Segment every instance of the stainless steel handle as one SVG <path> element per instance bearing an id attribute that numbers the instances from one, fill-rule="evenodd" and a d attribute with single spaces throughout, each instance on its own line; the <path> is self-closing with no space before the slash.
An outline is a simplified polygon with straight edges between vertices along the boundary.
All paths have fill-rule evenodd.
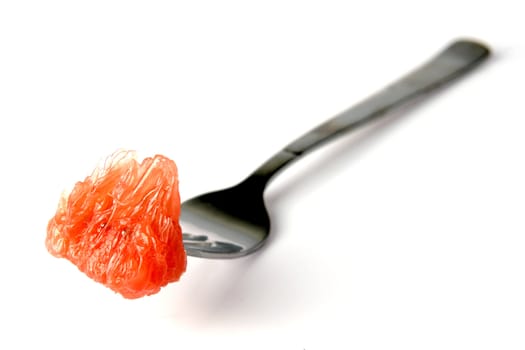
<path id="1" fill-rule="evenodd" d="M 328 120 L 300 137 L 288 145 L 258 168 L 250 177 L 251 181 L 255 179 L 263 185 L 279 170 L 305 153 L 340 134 L 354 129 L 359 126 L 384 115 L 388 112 L 425 93 L 435 89 L 447 82 L 466 73 L 483 61 L 490 53 L 489 49 L 482 44 L 466 40 L 460 40 L 452 43 L 431 60 L 409 74 L 351 108 Z"/>

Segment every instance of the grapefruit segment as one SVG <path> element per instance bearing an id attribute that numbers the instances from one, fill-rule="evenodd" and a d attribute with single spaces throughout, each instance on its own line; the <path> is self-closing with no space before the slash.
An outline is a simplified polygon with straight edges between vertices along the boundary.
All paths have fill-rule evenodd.
<path id="1" fill-rule="evenodd" d="M 47 227 L 46 246 L 49 252 L 56 257 L 68 259 L 89 277 L 127 298 L 132 299 L 154 294 L 169 283 L 178 281 L 186 268 L 186 258 L 179 221 L 180 211 L 180 198 L 178 188 L 178 172 L 175 162 L 161 155 L 146 158 L 141 162 L 137 161 L 135 153 L 128 151 L 119 151 L 109 157 L 105 163 L 82 181 L 77 182 L 70 193 L 61 197 L 56 213 L 49 222 Z"/>

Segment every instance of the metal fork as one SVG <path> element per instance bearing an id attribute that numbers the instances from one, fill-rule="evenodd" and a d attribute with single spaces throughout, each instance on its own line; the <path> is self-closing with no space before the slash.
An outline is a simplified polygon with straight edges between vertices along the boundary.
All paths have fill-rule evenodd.
<path id="1" fill-rule="evenodd" d="M 338 135 L 352 130 L 368 122 L 384 115 L 393 109 L 423 94 L 435 89 L 445 83 L 469 71 L 489 56 L 489 49 L 480 43 L 467 40 L 459 40 L 452 43 L 424 65 L 360 103 L 323 123 L 292 142 L 264 163 L 245 179 L 235 186 L 189 199 L 182 204 L 181 215 L 181 223 L 185 248 L 189 256 L 218 259 L 225 259 L 241 257 L 257 251 L 265 242 L 270 232 L 270 219 L 264 204 L 263 193 L 270 179 L 280 170 L 313 149 Z"/>

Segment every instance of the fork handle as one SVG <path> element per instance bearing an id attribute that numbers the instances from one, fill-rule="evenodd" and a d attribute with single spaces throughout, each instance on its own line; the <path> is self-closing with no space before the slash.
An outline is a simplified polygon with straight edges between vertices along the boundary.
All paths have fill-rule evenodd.
<path id="1" fill-rule="evenodd" d="M 429 92 L 469 71 L 483 61 L 490 53 L 489 49 L 482 44 L 466 40 L 460 40 L 452 43 L 428 62 L 399 80 L 354 106 L 346 110 L 309 131 L 291 143 L 264 163 L 247 179 L 256 180 L 264 186 L 272 176 L 285 166 L 319 145 L 343 133 L 351 130 L 386 114 L 393 109 L 402 105 L 425 93 Z"/>

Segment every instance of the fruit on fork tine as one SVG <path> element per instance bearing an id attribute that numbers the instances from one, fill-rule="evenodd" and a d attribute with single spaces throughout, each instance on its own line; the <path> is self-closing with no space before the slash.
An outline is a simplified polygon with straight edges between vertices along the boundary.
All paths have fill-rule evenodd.
<path id="1" fill-rule="evenodd" d="M 354 130 L 362 125 L 385 115 L 390 111 L 435 89 L 471 70 L 488 57 L 490 50 L 483 45 L 469 40 L 459 40 L 452 43 L 423 65 L 371 96 L 299 137 L 271 157 L 241 182 L 231 187 L 192 198 L 181 204 L 178 189 L 177 167 L 173 161 L 159 155 L 138 162 L 133 152 L 119 151 L 110 157 L 106 163 L 83 181 L 77 183 L 71 193 L 62 197 L 56 213 L 48 224 L 46 245 L 51 254 L 68 259 L 88 276 L 128 298 L 136 298 L 156 293 L 164 286 L 179 279 L 186 268 L 186 255 L 212 259 L 230 259 L 242 257 L 258 251 L 266 241 L 270 233 L 270 219 L 263 196 L 267 183 L 284 168 L 312 150 L 341 134 Z"/>

